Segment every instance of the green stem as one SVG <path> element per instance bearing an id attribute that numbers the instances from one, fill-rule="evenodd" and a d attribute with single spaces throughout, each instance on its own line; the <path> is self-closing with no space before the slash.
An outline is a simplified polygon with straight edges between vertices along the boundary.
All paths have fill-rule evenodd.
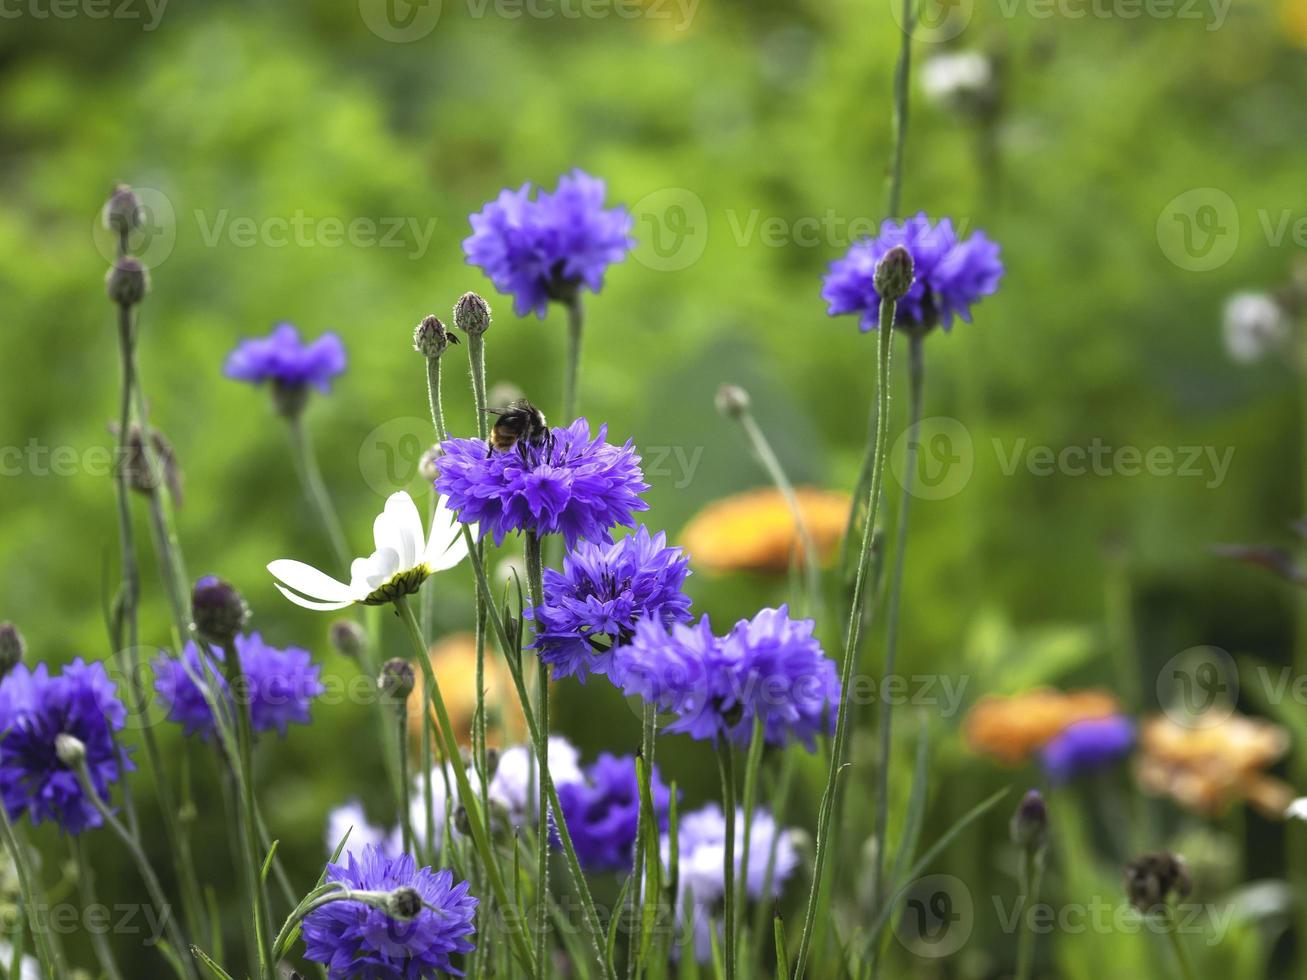
<path id="1" fill-rule="evenodd" d="M 736 932 L 735 832 L 736 826 L 736 811 L 733 751 L 729 739 L 722 739 L 718 746 L 718 758 L 722 789 L 723 806 L 725 821 L 725 842 L 723 866 L 724 884 L 724 906 L 723 910 L 725 970 L 726 980 L 735 980 L 737 955 Z"/>
<path id="2" fill-rule="evenodd" d="M 350 567 L 351 557 L 343 529 L 323 479 L 301 412 L 287 417 L 287 426 L 293 462 L 310 507 L 315 511 L 327 534 L 338 565 L 346 574 Z"/>
<path id="3" fill-rule="evenodd" d="M 476 589 L 475 641 L 476 645 L 476 710 L 474 716 L 473 750 L 481 787 L 483 809 L 488 811 L 488 764 L 486 743 L 487 727 L 485 704 L 485 667 L 487 608 L 487 596 Z M 483 442 L 489 437 L 489 422 L 487 411 L 484 332 L 468 334 L 469 369 L 475 409 L 478 434 Z M 484 566 L 485 554 L 485 543 L 483 539 L 474 544 L 476 561 Z M 509 655 L 506 648 L 503 655 Z"/>
<path id="4" fill-rule="evenodd" d="M 1169 927 L 1166 931 L 1177 962 L 1179 975 L 1184 980 L 1195 980 L 1195 976 L 1189 956 L 1179 935 L 1173 914 L 1168 909 Z"/>
<path id="5" fill-rule="evenodd" d="M 409 774 L 407 724 L 407 701 L 396 712 L 396 734 L 398 745 L 400 776 L 400 792 L 398 800 L 401 830 L 404 851 L 408 854 L 414 854 L 415 841 L 410 810 L 410 783 Z"/>
<path id="6" fill-rule="evenodd" d="M 903 0 L 901 21 L 902 37 L 894 79 L 894 106 L 892 120 L 894 146 L 887 191 L 886 214 L 887 218 L 895 218 L 899 214 L 906 139 L 909 119 L 909 102 L 913 15 L 913 0 Z"/>
<path id="7" fill-rule="evenodd" d="M 848 733 L 849 691 L 860 638 L 867 597 L 872 538 L 881 496 L 886 456 L 886 442 L 889 407 L 889 374 L 896 303 L 890 299 L 883 299 L 880 306 L 878 339 L 876 457 L 870 489 L 867 512 L 841 666 L 841 695 L 827 777 L 819 809 L 813 877 L 794 974 L 796 980 L 803 977 L 811 948 L 825 863 L 829 859 L 831 826 L 837 792 L 838 778 L 844 763 Z"/>
<path id="8" fill-rule="evenodd" d="M 76 775 L 86 798 L 90 800 L 106 825 L 110 827 L 127 848 L 134 860 L 151 900 L 159 910 L 175 952 L 182 976 L 188 980 L 199 980 L 194 966 L 188 954 L 189 948 L 174 918 L 166 913 L 171 906 L 160 884 L 157 876 L 140 842 L 117 818 L 102 799 L 92 784 L 84 760 L 76 769 Z"/>
<path id="9" fill-rule="evenodd" d="M 582 304 L 578 290 L 573 292 L 564 303 L 566 309 L 568 323 L 567 346 L 563 387 L 561 424 L 568 425 L 575 419 L 577 410 L 580 364 L 584 321 Z"/>
<path id="10" fill-rule="evenodd" d="M 435 710 L 449 765 L 453 769 L 460 801 L 467 812 L 470 832 L 486 873 L 495 900 L 506 915 L 513 908 L 503 882 L 487 830 L 487 824 L 465 768 L 461 763 L 459 749 L 453 727 L 437 680 L 428 658 L 418 622 L 405 596 L 398 596 L 393 603 L 407 629 L 423 674 L 426 694 Z M 540 975 L 520 923 L 513 915 L 509 933 L 516 955 L 529 976 Z"/>
<path id="11" fill-rule="evenodd" d="M 909 420 L 907 448 L 896 534 L 895 555 L 886 610 L 886 650 L 882 679 L 892 679 L 895 673 L 902 586 L 908 537 L 909 520 L 920 435 L 918 431 L 922 410 L 924 379 L 924 336 L 915 328 L 909 335 Z M 872 894 L 875 902 L 882 902 L 889 807 L 889 774 L 891 763 L 893 699 L 882 699 L 879 708 L 876 817 L 874 828 Z"/>
<path id="12" fill-rule="evenodd" d="M 736 416 L 747 437 L 756 456 L 788 506 L 794 520 L 801 547 L 807 594 L 806 611 L 809 615 L 817 616 L 820 602 L 820 572 L 818 552 L 803 515 L 794 487 L 765 435 L 746 406 Z"/>
<path id="13" fill-rule="evenodd" d="M 75 836 L 70 839 L 70 845 L 76 869 L 79 890 L 84 910 L 98 905 L 94 883 L 94 875 L 86 856 L 84 844 L 80 837 Z M 122 980 L 122 976 L 103 931 L 99 929 L 88 929 L 92 946 L 102 970 L 109 980 Z"/>
<path id="14" fill-rule="evenodd" d="M 34 940 L 39 963 L 51 980 L 66 980 L 67 968 L 48 930 L 48 919 L 40 914 L 45 911 L 44 903 L 38 900 L 37 883 L 27 859 L 26 849 L 17 838 L 5 806 L 0 805 L 0 832 L 11 854 L 19 886 L 19 891 L 28 925 Z"/>
<path id="15" fill-rule="evenodd" d="M 1033 918 L 1035 906 L 1039 903 L 1043 869 L 1043 854 L 1038 852 L 1034 854 L 1022 853 L 1022 928 L 1019 936 L 1016 973 L 1014 980 L 1029 980 L 1031 972 L 1036 938 Z"/>
<path id="16" fill-rule="evenodd" d="M 549 925 L 548 907 L 549 895 L 549 865 L 548 800 L 542 787 L 544 775 L 537 777 L 536 795 L 539 807 L 537 827 L 537 899 L 539 918 L 536 940 L 536 961 L 542 964 L 546 962 Z M 541 773 L 548 771 L 549 733 L 549 666 L 542 661 L 537 661 L 537 718 L 543 737 L 538 766 Z M 525 545 L 525 554 L 529 600 L 533 606 L 543 602 L 543 563 L 540 537 L 534 533 L 527 533 Z"/>
<path id="17" fill-rule="evenodd" d="M 758 781 L 764 745 L 764 729 L 762 719 L 760 715 L 755 719 L 746 756 L 743 789 L 743 838 L 741 850 L 740 879 L 748 885 L 750 862 L 756 857 L 751 851 L 754 810 L 756 806 Z M 742 935 L 744 918 L 745 902 L 739 902 L 739 922 L 736 935 Z M 759 897 L 764 899 L 770 892 L 765 888 Z"/>

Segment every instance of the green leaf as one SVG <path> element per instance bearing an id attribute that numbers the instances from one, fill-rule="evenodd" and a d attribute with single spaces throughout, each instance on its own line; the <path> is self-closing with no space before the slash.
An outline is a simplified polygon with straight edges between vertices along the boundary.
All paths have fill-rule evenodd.
<path id="1" fill-rule="evenodd" d="M 193 945 L 190 950 L 194 956 L 215 980 L 235 980 L 219 964 L 202 949 Z"/>

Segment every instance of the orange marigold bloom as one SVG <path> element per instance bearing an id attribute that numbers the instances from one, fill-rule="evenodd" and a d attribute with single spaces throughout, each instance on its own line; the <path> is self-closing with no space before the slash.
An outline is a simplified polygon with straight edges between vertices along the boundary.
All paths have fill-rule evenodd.
<path id="1" fill-rule="evenodd" d="M 782 495 L 773 488 L 763 488 L 734 495 L 711 503 L 698 513 L 683 530 L 680 542 L 689 554 L 695 567 L 714 572 L 751 571 L 774 573 L 789 570 L 792 556 L 801 562 L 803 550 L 790 509 Z M 821 562 L 825 565 L 832 558 L 843 534 L 849 513 L 851 497 L 845 493 L 802 486 L 795 491 L 800 510 Z"/>
<path id="2" fill-rule="evenodd" d="M 1008 765 L 1018 765 L 1074 722 L 1107 717 L 1119 713 L 1119 701 L 1109 692 L 1093 690 L 1065 692 L 1050 688 L 1040 688 L 1012 696 L 984 696 L 972 707 L 964 722 L 964 734 L 968 745 L 973 752 L 990 756 Z"/>
<path id="3" fill-rule="evenodd" d="M 1271 818 L 1280 819 L 1293 796 L 1291 787 L 1265 773 L 1289 748 L 1289 734 L 1279 725 L 1237 714 L 1208 713 L 1183 724 L 1163 715 L 1150 718 L 1141 726 L 1140 741 L 1141 753 L 1136 766 L 1136 777 L 1144 790 L 1153 794 L 1170 796 L 1186 808 L 1208 815 L 1220 815 L 1236 800 L 1247 800 Z"/>
<path id="4" fill-rule="evenodd" d="M 470 744 L 470 733 L 476 709 L 476 653 L 475 636 L 471 633 L 455 633 L 441 639 L 430 647 L 429 658 L 459 743 L 465 746 Z M 511 676 L 502 658 L 487 646 L 484 660 L 485 702 L 487 717 L 487 743 L 508 745 L 523 741 L 527 732 Z M 414 689 L 407 702 L 409 735 L 415 745 L 421 746 L 422 710 L 424 705 L 429 706 L 425 692 L 424 671 L 417 669 Z M 434 721 L 435 709 L 430 709 Z"/>

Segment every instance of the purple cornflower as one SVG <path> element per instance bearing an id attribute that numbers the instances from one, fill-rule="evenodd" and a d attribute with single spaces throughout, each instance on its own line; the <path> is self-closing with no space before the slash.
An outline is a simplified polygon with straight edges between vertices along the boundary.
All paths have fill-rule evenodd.
<path id="1" fill-rule="evenodd" d="M 242 340 L 229 355 L 224 366 L 224 373 L 228 378 L 257 384 L 270 381 L 278 389 L 303 389 L 311 385 L 321 392 L 329 392 L 331 380 L 346 369 L 346 356 L 344 346 L 338 335 L 329 331 L 310 343 L 301 342 L 297 329 L 289 323 L 281 323 L 266 337 Z"/>
<path id="2" fill-rule="evenodd" d="M 558 787 L 559 801 L 580 862 L 588 870 L 597 872 L 630 869 L 638 828 L 640 793 L 634 756 L 619 757 L 604 752 L 585 771 L 585 780 Z M 650 791 L 659 832 L 665 831 L 668 823 L 671 794 L 655 766 L 651 774 Z"/>
<path id="3" fill-rule="evenodd" d="M 1041 756 L 1045 770 L 1054 783 L 1065 783 L 1075 778 L 1107 767 L 1129 753 L 1135 742 L 1135 730 L 1132 721 L 1120 715 L 1076 722 L 1066 728 L 1043 747 Z"/>
<path id="4" fill-rule="evenodd" d="M 841 690 L 835 667 L 813 635 L 815 624 L 812 620 L 792 620 L 785 605 L 777 609 L 764 609 L 751 620 L 740 620 L 725 637 L 715 637 L 707 615 L 694 625 L 674 624 L 669 631 L 658 621 L 644 620 L 637 624 L 632 642 L 615 657 L 610 676 L 629 695 L 638 695 L 659 708 L 679 715 L 665 730 L 686 733 L 700 740 L 725 736 L 740 745 L 749 742 L 756 719 L 761 719 L 765 741 L 778 746 L 798 738 L 812 751 L 817 733 L 832 731 Z"/>
<path id="5" fill-rule="evenodd" d="M 246 696 L 240 699 L 249 706 L 252 727 L 259 732 L 275 730 L 284 737 L 291 723 L 309 724 L 311 702 L 325 690 L 319 679 L 320 665 L 314 664 L 308 651 L 298 648 L 277 649 L 265 643 L 258 632 L 237 636 L 234 641 L 245 679 Z M 214 648 L 215 663 L 203 657 L 194 643 L 188 643 L 180 658 L 162 657 L 155 660 L 155 691 L 169 710 L 169 720 L 183 725 L 185 735 L 198 733 L 207 738 L 214 732 L 214 715 L 199 686 L 201 680 L 210 687 L 213 696 L 230 704 L 229 689 L 224 675 L 223 650 Z"/>
<path id="6" fill-rule="evenodd" d="M 478 524 L 480 535 L 492 534 L 498 546 L 509 532 L 525 531 L 541 535 L 561 533 L 569 550 L 580 540 L 609 542 L 613 526 L 634 524 L 633 514 L 649 507 L 639 496 L 647 489 L 632 440 L 619 447 L 606 442 L 607 427 L 602 425 L 592 439 L 588 421 L 581 417 L 565 428 L 555 426 L 543 446 L 520 444 L 506 451 L 488 451 L 486 443 L 478 439 L 450 439 L 442 444 L 435 486 L 462 523 Z"/>
<path id="7" fill-rule="evenodd" d="M 891 248 L 902 244 L 912 256 L 915 278 L 907 294 L 897 303 L 896 325 L 929 329 L 939 324 L 949 331 L 955 315 L 970 323 L 972 305 L 996 291 L 1004 269 L 999 257 L 1000 247 L 979 230 L 967 238 L 960 238 L 947 217 L 932 225 L 924 212 L 903 222 L 885 221 L 878 236 L 853 243 L 845 257 L 832 262 L 823 282 L 822 297 L 828 302 L 828 315 L 859 314 L 861 331 L 870 331 L 878 326 L 880 298 L 874 284 L 876 266 Z"/>
<path id="8" fill-rule="evenodd" d="M 370 901 L 344 899 L 322 904 L 302 920 L 306 960 L 327 964 L 330 979 L 365 978 L 369 980 L 432 980 L 442 973 L 462 976 L 450 956 L 471 951 L 478 900 L 469 894 L 467 881 L 454 884 L 451 870 L 417 869 L 413 856 L 387 857 L 377 846 L 369 845 L 358 855 L 350 854 L 344 864 L 327 864 L 326 881 L 341 883 L 353 891 L 372 893 Z M 377 893 L 390 893 L 389 899 Z"/>
<path id="9" fill-rule="evenodd" d="M 482 269 L 500 292 L 513 295 L 516 315 L 524 316 L 533 311 L 543 319 L 549 300 L 569 301 L 582 286 L 594 292 L 600 291 L 607 266 L 623 260 L 636 241 L 630 236 L 632 217 L 624 207 L 604 209 L 605 182 L 576 169 L 560 178 L 555 192 L 540 191 L 533 201 L 530 182 L 515 190 L 506 189 L 469 219 L 473 232 L 462 244 L 468 263 Z"/>
<path id="10" fill-rule="evenodd" d="M 87 798 L 74 771 L 59 759 L 56 749 L 57 735 L 72 735 L 85 746 L 85 763 L 92 787 L 101 799 L 108 801 L 110 785 L 134 767 L 116 743 L 114 734 L 125 726 L 126 712 L 101 662 L 88 664 L 79 658 L 64 667 L 60 674 L 52 676 L 44 663 L 31 670 L 20 663 L 0 684 L 0 793 L 10 818 L 16 820 L 28 812 L 34 825 L 51 818 L 67 833 L 78 834 L 86 829 L 100 826 L 103 820 L 92 801 Z"/>
<path id="11" fill-rule="evenodd" d="M 537 622 L 534 646 L 543 662 L 553 666 L 557 677 L 576 675 L 582 683 L 591 674 L 608 674 L 616 648 L 629 641 L 639 620 L 648 618 L 667 626 L 690 619 L 690 599 L 681 591 L 688 572 L 689 559 L 677 548 L 667 547 L 664 531 L 652 536 L 642 524 L 635 533 L 611 544 L 582 542 L 564 557 L 563 570 L 545 569 L 543 580 L 545 601 L 525 613 Z"/>

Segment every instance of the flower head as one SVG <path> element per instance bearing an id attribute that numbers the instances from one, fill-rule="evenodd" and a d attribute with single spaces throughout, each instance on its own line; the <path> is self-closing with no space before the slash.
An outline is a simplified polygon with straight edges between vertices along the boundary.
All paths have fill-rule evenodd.
<path id="1" fill-rule="evenodd" d="M 716 637 L 706 616 L 695 625 L 674 624 L 670 631 L 655 620 L 641 620 L 630 643 L 614 660 L 612 678 L 628 695 L 639 695 L 652 704 L 678 715 L 666 731 L 685 732 L 698 739 L 725 737 L 741 744 L 748 741 L 756 719 L 761 720 L 765 741 L 778 746 L 797 738 L 812 750 L 817 733 L 832 730 L 841 690 L 835 667 L 813 635 L 814 621 L 790 619 L 787 606 L 763 610 L 750 620 L 742 620 L 724 637 Z"/>
<path id="2" fill-rule="evenodd" d="M 367 558 L 356 558 L 352 564 L 350 584 L 345 584 L 302 562 L 286 559 L 273 561 L 267 567 L 276 579 L 279 591 L 297 605 L 316 610 L 337 610 L 353 604 L 381 605 L 415 592 L 431 574 L 454 567 L 466 557 L 467 551 L 460 527 L 443 498 L 438 500 L 429 535 L 424 542 L 422 522 L 415 504 L 407 492 L 399 491 L 389 496 L 384 511 L 374 521 L 375 551 Z"/>
<path id="3" fill-rule="evenodd" d="M 310 343 L 301 342 L 297 328 L 288 323 L 281 323 L 266 337 L 243 340 L 229 355 L 224 366 L 224 374 L 231 379 L 257 384 L 268 382 L 283 388 L 302 388 L 311 386 L 324 393 L 329 392 L 331 380 L 346 369 L 346 356 L 344 346 L 338 335 L 329 331 Z"/>
<path id="4" fill-rule="evenodd" d="M 932 225 L 924 212 L 903 222 L 885 221 L 877 237 L 856 242 L 844 257 L 833 262 L 823 282 L 822 297 L 827 301 L 829 315 L 858 314 L 863 332 L 878 327 L 880 296 L 874 285 L 877 265 L 896 246 L 903 245 L 911 255 L 915 278 L 905 296 L 897 302 L 896 323 L 902 326 L 927 329 L 939 324 L 948 331 L 955 315 L 970 323 L 972 305 L 996 291 L 1004 270 L 999 258 L 999 246 L 978 231 L 968 238 L 960 238 L 947 217 Z"/>
<path id="5" fill-rule="evenodd" d="M 1130 752 L 1135 742 L 1135 726 L 1129 719 L 1119 715 L 1080 721 L 1067 727 L 1043 747 L 1042 762 L 1051 779 L 1056 783 L 1065 783 L 1077 777 L 1108 767 Z"/>
<path id="6" fill-rule="evenodd" d="M 507 451 L 488 451 L 484 440 L 452 438 L 443 443 L 436 486 L 460 521 L 479 524 L 482 534 L 491 534 L 498 546 L 510 532 L 526 531 L 541 535 L 561 533 L 569 550 L 580 540 L 609 542 L 613 526 L 634 524 L 634 513 L 648 508 L 640 496 L 647 488 L 632 441 L 618 447 L 605 441 L 607 430 L 603 425 L 592 439 L 588 421 L 581 417 L 566 427 L 554 427 L 542 446 L 520 444 Z"/>
<path id="7" fill-rule="evenodd" d="M 252 728 L 259 732 L 275 730 L 284 737 L 291 723 L 309 724 L 311 702 L 325 690 L 319 679 L 320 666 L 314 663 L 308 651 L 294 647 L 279 649 L 266 644 L 258 632 L 235 637 L 234 644 L 241 664 L 246 690 L 241 700 L 248 705 Z M 224 675 L 225 652 L 215 649 L 212 662 L 192 643 L 188 643 L 179 659 L 163 656 L 155 661 L 155 690 L 169 710 L 169 720 L 183 725 L 185 735 L 199 734 L 207 738 L 215 731 L 214 717 L 203 688 L 208 687 L 210 697 L 231 704 L 230 690 Z"/>
<path id="8" fill-rule="evenodd" d="M 969 711 L 964 723 L 965 740 L 973 752 L 990 756 L 1007 765 L 1019 764 L 1070 725 L 1080 720 L 1109 717 L 1119 712 L 1119 703 L 1111 693 L 1095 690 L 1064 692 L 1050 688 L 1038 688 L 1012 696 L 987 696 L 979 700 Z"/>
<path id="9" fill-rule="evenodd" d="M 11 818 L 17 820 L 26 812 L 35 824 L 51 818 L 71 835 L 101 825 L 102 819 L 94 803 L 87 798 L 75 772 L 60 757 L 56 744 L 60 736 L 71 736 L 83 745 L 82 757 L 93 789 L 102 800 L 108 800 L 110 786 L 133 767 L 116 743 L 114 733 L 124 728 L 127 714 L 101 662 L 88 664 L 79 658 L 52 676 L 44 663 L 31 670 L 20 664 L 0 684 L 0 794 Z"/>
<path id="10" fill-rule="evenodd" d="M 589 871 L 610 871 L 630 868 L 637 834 L 640 808 L 640 791 L 634 755 L 619 757 L 604 752 L 585 772 L 585 779 L 558 787 L 559 801 L 580 862 Z M 650 782 L 653 807 L 660 833 L 667 828 L 671 794 L 654 766 Z"/>
<path id="11" fill-rule="evenodd" d="M 652 536 L 642 525 L 634 533 L 612 544 L 581 542 L 564 557 L 563 570 L 545 569 L 543 582 L 545 601 L 525 614 L 536 621 L 535 647 L 544 663 L 552 665 L 557 677 L 575 675 L 583 682 L 590 673 L 607 674 L 616 649 L 630 640 L 637 622 L 648 617 L 666 626 L 690 619 L 690 600 L 681 590 L 687 574 L 689 561 L 678 548 L 667 548 L 664 532 Z"/>
<path id="12" fill-rule="evenodd" d="M 411 855 L 390 857 L 374 846 L 368 846 L 358 855 L 351 854 L 343 864 L 327 864 L 326 881 L 341 883 L 353 891 L 389 894 L 403 901 L 387 902 L 387 910 L 360 900 L 338 900 L 319 906 L 302 920 L 307 960 L 326 964 L 331 980 L 365 977 L 375 980 L 432 980 L 443 973 L 462 975 L 450 957 L 471 951 L 478 900 L 469 894 L 467 881 L 455 885 L 450 870 L 418 869 Z M 395 918 L 388 911 L 398 912 L 402 903 L 402 916 Z M 416 893 L 416 902 L 408 889 Z"/>
<path id="13" fill-rule="evenodd" d="M 768 573 L 785 573 L 795 557 L 802 561 L 803 551 L 792 511 L 778 490 L 767 488 L 747 491 L 711 503 L 693 517 L 683 530 L 680 539 L 696 567 L 710 572 L 746 571 Z M 826 561 L 833 556 L 844 533 L 851 502 L 847 493 L 802 487 L 795 490 L 800 512 L 821 560 Z"/>
<path id="14" fill-rule="evenodd" d="M 566 300 L 582 287 L 598 293 L 609 265 L 622 261 L 635 243 L 629 234 L 633 219 L 625 207 L 605 208 L 605 182 L 576 169 L 560 178 L 555 192 L 540 191 L 534 200 L 529 182 L 516 190 L 507 189 L 469 218 L 473 233 L 462 244 L 468 263 L 482 269 L 500 291 L 513 295 L 515 312 L 522 317 L 533 311 L 543 319 L 549 300 Z"/>
<path id="15" fill-rule="evenodd" d="M 513 826 L 522 826 L 535 821 L 538 813 L 539 787 L 535 751 L 529 744 L 509 747 L 501 754 L 488 791 L 491 800 L 503 806 Z M 548 742 L 548 770 L 561 798 L 564 788 L 572 784 L 584 782 L 586 778 L 581 769 L 579 751 L 563 737 L 550 735 Z"/>

